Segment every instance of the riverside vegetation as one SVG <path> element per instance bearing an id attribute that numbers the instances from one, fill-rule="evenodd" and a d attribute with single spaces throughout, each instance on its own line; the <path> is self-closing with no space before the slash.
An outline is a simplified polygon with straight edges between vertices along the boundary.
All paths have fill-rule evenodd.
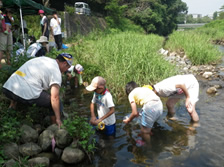
<path id="1" fill-rule="evenodd" d="M 148 35 L 136 32 L 122 32 L 116 29 L 111 29 L 105 32 L 94 32 L 85 37 L 77 36 L 67 40 L 71 43 L 77 43 L 65 51 L 74 55 L 74 63 L 78 63 L 82 64 L 85 70 L 83 77 L 84 81 L 90 82 L 93 76 L 100 75 L 106 78 L 108 87 L 115 97 L 117 103 L 125 96 L 124 87 L 128 81 L 133 80 L 137 82 L 141 85 L 149 83 L 154 83 L 172 75 L 178 74 L 178 70 L 175 66 L 164 60 L 162 56 L 157 52 L 162 46 L 163 48 L 164 37 L 152 34 Z M 212 40 L 223 40 L 224 34 L 220 31 L 224 29 L 223 22 L 218 22 L 208 24 L 202 28 L 185 32 L 175 32 L 169 36 L 168 40 L 164 46 L 167 49 L 184 51 L 193 64 L 208 64 L 217 63 L 222 56 L 212 44 Z M 9 101 L 1 94 L 0 111 L 1 116 L 0 119 L 1 122 L 0 135 L 1 146 L 0 151 L 0 164 L 2 165 L 7 161 L 3 153 L 2 147 L 4 143 L 13 142 L 19 142 L 19 137 L 21 133 L 19 129 L 23 123 L 29 123 L 33 124 L 37 121 L 41 121 L 40 112 L 35 106 L 31 108 L 24 108 L 23 106 L 19 106 L 18 111 L 9 110 L 7 109 Z M 75 138 L 79 140 L 82 147 L 87 153 L 93 153 L 95 148 L 94 140 L 90 144 L 88 139 L 91 139 L 92 133 L 87 123 L 77 127 L 78 122 L 87 121 L 80 118 L 77 114 L 64 122 L 65 126 L 69 133 L 74 135 Z M 26 61 L 23 57 L 16 62 L 12 62 L 12 66 L 6 66 L 0 70 L 1 74 L 5 76 L 0 78 L 0 91 L 2 86 L 11 73 L 24 63 Z M 17 166 L 26 166 L 23 164 L 27 164 L 28 157 L 24 157 L 21 159 L 17 159 Z M 59 52 L 55 50 L 46 55 L 55 58 Z"/>

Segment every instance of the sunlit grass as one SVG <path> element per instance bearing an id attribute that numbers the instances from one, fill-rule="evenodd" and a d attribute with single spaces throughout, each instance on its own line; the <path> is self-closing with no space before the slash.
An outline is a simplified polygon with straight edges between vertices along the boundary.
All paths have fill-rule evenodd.
<path id="1" fill-rule="evenodd" d="M 203 33 L 199 33 L 199 32 L 195 30 L 190 30 L 192 31 L 177 31 L 170 35 L 169 38 L 168 42 L 166 43 L 165 47 L 172 51 L 183 50 L 187 56 L 192 62 L 192 63 L 196 65 L 207 64 L 217 63 L 220 59 L 221 58 L 221 54 L 218 50 L 212 43 L 212 37 Z"/>
<path id="2" fill-rule="evenodd" d="M 124 96 L 124 88 L 127 82 L 131 81 L 135 81 L 141 85 L 150 83 L 154 83 L 174 74 L 175 74 L 175 67 L 163 59 L 163 58 L 158 52 L 162 45 L 164 38 L 156 35 L 147 35 L 130 32 L 117 32 L 119 33 L 114 33 L 104 36 L 103 38 L 85 40 L 79 45 L 75 49 L 76 53 L 75 54 L 76 60 L 80 63 L 86 65 L 85 74 L 87 74 L 88 67 L 95 66 L 94 71 L 97 66 L 99 70 L 98 73 L 94 73 L 92 76 L 88 76 L 89 82 L 96 75 L 100 75 L 106 79 L 108 87 L 115 97 L 120 97 Z"/>

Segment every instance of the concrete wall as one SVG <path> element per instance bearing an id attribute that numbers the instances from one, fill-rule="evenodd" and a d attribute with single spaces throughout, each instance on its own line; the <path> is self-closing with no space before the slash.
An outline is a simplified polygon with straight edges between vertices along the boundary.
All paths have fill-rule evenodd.
<path id="1" fill-rule="evenodd" d="M 92 31 L 96 29 L 99 29 L 104 30 L 106 27 L 106 23 L 104 19 L 104 18 L 97 17 L 93 16 L 80 15 L 74 14 L 68 14 L 66 11 L 64 14 L 64 24 L 65 30 L 64 34 L 65 38 L 70 37 L 74 34 L 79 34 L 86 35 Z"/>

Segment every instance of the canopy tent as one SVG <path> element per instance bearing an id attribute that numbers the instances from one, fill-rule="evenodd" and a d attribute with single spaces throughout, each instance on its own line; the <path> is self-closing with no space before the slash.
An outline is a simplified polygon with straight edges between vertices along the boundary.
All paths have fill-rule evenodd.
<path id="1" fill-rule="evenodd" d="M 5 8 L 10 8 L 14 10 L 16 12 L 18 11 L 20 15 L 22 31 L 23 39 L 24 48 L 25 46 L 25 39 L 23 25 L 23 15 L 27 15 L 38 14 L 38 10 L 44 10 L 46 14 L 52 14 L 53 10 L 49 8 L 45 7 L 42 5 L 31 0 L 2 0 L 4 9 Z"/>
<path id="2" fill-rule="evenodd" d="M 42 5 L 31 0 L 2 0 L 3 4 L 3 7 L 6 8 L 11 8 L 15 10 L 20 9 L 21 7 L 23 14 L 23 15 L 27 15 L 38 14 L 38 10 L 40 9 L 45 11 L 46 14 L 52 14 L 53 10 Z"/>

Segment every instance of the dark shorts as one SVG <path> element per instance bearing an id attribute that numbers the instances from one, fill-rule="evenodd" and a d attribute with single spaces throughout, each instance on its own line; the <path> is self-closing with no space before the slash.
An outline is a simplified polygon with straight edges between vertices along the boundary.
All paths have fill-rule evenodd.
<path id="1" fill-rule="evenodd" d="M 50 111 L 50 115 L 53 116 L 54 116 L 54 112 L 52 108 L 51 102 L 51 98 L 50 94 L 45 91 L 42 91 L 39 97 L 36 99 L 27 100 L 20 97 L 16 95 L 12 92 L 7 89 L 3 88 L 3 90 L 2 90 L 6 97 L 12 100 L 26 105 L 30 105 L 30 106 L 34 104 L 36 104 L 36 106 L 41 107 L 48 108 Z M 63 110 L 63 106 L 60 100 L 60 110 L 61 114 Z"/>
<path id="2" fill-rule="evenodd" d="M 105 133 L 107 136 L 111 136 L 115 135 L 116 131 L 116 124 L 112 124 L 114 125 L 105 125 Z"/>

